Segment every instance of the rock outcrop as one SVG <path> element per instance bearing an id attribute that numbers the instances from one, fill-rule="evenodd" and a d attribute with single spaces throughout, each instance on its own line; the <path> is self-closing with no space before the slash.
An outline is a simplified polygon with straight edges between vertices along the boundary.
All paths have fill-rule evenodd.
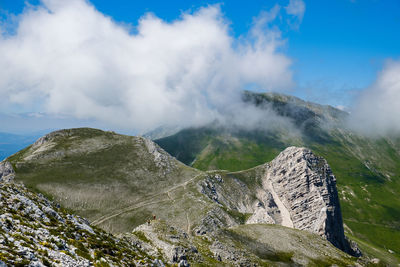
<path id="1" fill-rule="evenodd" d="M 330 241 L 334 245 L 344 251 L 354 255 L 358 253 L 352 250 L 344 235 L 343 224 L 338 195 L 336 187 L 336 179 L 331 169 L 325 159 L 314 154 L 307 148 L 289 147 L 282 152 L 272 161 L 266 165 L 267 170 L 262 181 L 262 186 L 265 191 L 271 194 L 280 211 L 281 222 L 279 224 L 285 226 L 316 233 Z M 263 206 L 267 206 L 271 200 L 266 203 L 262 199 Z"/>
<path id="2" fill-rule="evenodd" d="M 360 252 L 356 247 L 352 248 L 344 234 L 343 224 L 335 178 L 330 167 L 325 159 L 314 154 L 308 148 L 290 147 L 281 152 L 273 161 L 258 167 L 259 173 L 249 177 L 253 181 L 248 184 L 243 183 L 240 179 L 235 178 L 235 173 L 231 174 L 232 183 L 228 186 L 220 182 L 211 175 L 199 183 L 199 191 L 216 203 L 243 214 L 251 214 L 245 224 L 276 224 L 301 230 L 305 230 L 319 235 L 331 242 L 336 247 L 354 256 L 359 256 Z M 202 232 L 215 231 L 222 224 L 220 219 L 218 224 L 214 223 L 214 227 L 210 227 L 210 223 L 201 225 Z M 235 222 L 226 220 L 225 228 L 235 226 Z M 215 223 L 215 218 L 222 217 L 223 213 L 219 212 L 217 216 L 212 216 L 213 220 L 206 220 Z"/>
<path id="3" fill-rule="evenodd" d="M 1 163 L 0 161 L 0 182 L 9 182 L 13 180 L 15 176 L 15 173 L 13 168 L 10 162 L 6 161 L 2 161 Z"/>
<path id="4" fill-rule="evenodd" d="M 100 266 L 128 266 L 132 264 L 137 266 L 150 265 L 154 261 L 132 244 L 127 240 L 119 239 L 101 230 L 93 228 L 84 218 L 67 213 L 57 205 L 48 200 L 42 195 L 31 192 L 22 185 L 7 181 L 4 177 L 8 177 L 13 173 L 11 165 L 3 161 L 0 165 L 0 175 L 3 179 L 0 183 L 0 266 L 91 266 L 95 265 Z"/>

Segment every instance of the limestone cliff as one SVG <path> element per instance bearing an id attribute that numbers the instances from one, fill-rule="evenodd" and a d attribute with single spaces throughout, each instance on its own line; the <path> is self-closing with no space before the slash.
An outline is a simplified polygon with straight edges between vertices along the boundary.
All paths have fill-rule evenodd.
<path id="1" fill-rule="evenodd" d="M 262 188 L 271 195 L 273 199 L 280 211 L 280 220 L 279 224 L 285 226 L 316 233 L 330 241 L 334 245 L 342 250 L 355 255 L 359 253 L 354 251 L 353 252 L 345 238 L 338 194 L 336 187 L 336 179 L 331 169 L 326 160 L 313 154 L 308 148 L 289 147 L 282 152 L 272 161 L 266 165 L 266 171 L 262 183 Z M 262 206 L 268 206 L 261 198 Z"/>
<path id="2" fill-rule="evenodd" d="M 244 223 L 248 224 L 276 224 L 301 230 L 305 230 L 319 235 L 329 241 L 338 248 L 352 255 L 357 256 L 361 254 L 354 244 L 350 244 L 344 234 L 343 224 L 335 177 L 325 159 L 314 154 L 309 149 L 296 147 L 289 147 L 279 154 L 275 159 L 268 163 L 255 168 L 254 173 L 248 171 L 228 174 L 226 181 L 233 181 L 228 185 L 217 175 L 206 179 L 200 182 L 200 191 L 215 202 L 232 210 L 251 215 Z M 245 179 L 239 176 L 244 173 L 250 176 Z M 236 224 L 228 224 L 229 228 Z M 247 180 L 247 184 L 242 181 Z"/>

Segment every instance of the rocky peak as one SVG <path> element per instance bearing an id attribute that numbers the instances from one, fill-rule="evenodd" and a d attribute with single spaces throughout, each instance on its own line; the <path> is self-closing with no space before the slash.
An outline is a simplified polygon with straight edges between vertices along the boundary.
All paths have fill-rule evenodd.
<path id="1" fill-rule="evenodd" d="M 283 225 L 303 230 L 314 232 L 326 237 L 330 234 L 327 233 L 326 224 L 329 220 L 334 220 L 338 225 L 342 225 L 339 202 L 336 189 L 336 180 L 329 166 L 324 159 L 313 154 L 310 150 L 304 148 L 290 147 L 281 153 L 268 165 L 266 174 L 263 181 L 263 187 L 272 193 L 281 210 Z"/>
<path id="2" fill-rule="evenodd" d="M 199 183 L 199 191 L 221 206 L 246 214 L 253 214 L 244 222 L 248 224 L 276 224 L 317 234 L 331 242 L 336 247 L 352 255 L 357 255 L 361 253 L 356 249 L 352 249 L 344 234 L 342 217 L 336 185 L 336 179 L 330 167 L 325 159 L 316 155 L 310 149 L 297 147 L 288 147 L 269 163 L 257 167 L 258 173 L 251 178 L 252 182 L 245 184 L 235 177 L 235 173 L 231 174 L 233 180 L 228 187 L 210 176 Z M 228 227 L 233 227 L 235 223 L 228 223 Z M 255 182 L 259 181 L 259 186 L 254 186 Z"/>
<path id="3" fill-rule="evenodd" d="M 336 187 L 336 179 L 330 167 L 325 159 L 316 155 L 310 150 L 306 148 L 293 147 L 289 147 L 282 152 L 272 161 L 266 165 L 266 171 L 262 181 L 262 187 L 273 199 L 280 212 L 280 219 L 275 222 L 285 226 L 316 233 L 325 238 L 334 245 L 342 250 L 354 255 L 359 253 L 352 250 L 344 235 L 343 224 L 338 195 Z M 265 207 L 267 203 L 262 204 L 260 207 Z"/>
<path id="4" fill-rule="evenodd" d="M 155 165 L 159 168 L 166 169 L 169 173 L 173 167 L 174 163 L 173 157 L 167 153 L 155 143 L 149 139 L 145 138 L 140 138 L 143 140 L 144 144 L 147 149 L 148 153 L 152 155 L 154 157 L 154 161 Z"/>

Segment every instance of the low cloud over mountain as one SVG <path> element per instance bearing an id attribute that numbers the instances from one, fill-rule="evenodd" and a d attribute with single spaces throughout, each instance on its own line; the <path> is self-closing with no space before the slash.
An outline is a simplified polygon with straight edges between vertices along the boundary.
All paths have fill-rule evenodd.
<path id="1" fill-rule="evenodd" d="M 278 90 L 293 87 L 291 60 L 279 51 L 284 42 L 278 29 L 271 27 L 269 23 L 276 18 L 278 12 L 262 12 L 247 35 L 236 39 L 230 32 L 229 21 L 225 20 L 218 5 L 205 7 L 193 13 L 184 13 L 178 20 L 166 22 L 152 14 L 143 15 L 134 29 L 117 23 L 97 10 L 88 2 L 81 0 L 66 1 L 43 0 L 41 6 L 27 7 L 23 14 L 18 17 L 14 34 L 7 33 L 4 24 L 0 41 L 0 92 L 4 97 L 0 101 L 3 106 L 24 106 L 25 112 L 42 112 L 67 115 L 80 119 L 94 119 L 117 127 L 144 130 L 163 124 L 178 124 L 187 125 L 207 122 L 220 116 L 221 109 L 238 102 L 241 90 L 251 84 L 267 90 L 271 89 Z"/>
<path id="2" fill-rule="evenodd" d="M 377 135 L 396 134 L 400 133 L 400 107 L 399 103 L 400 97 L 400 61 L 388 61 L 383 69 L 379 74 L 373 85 L 362 92 L 359 97 L 356 104 L 353 109 L 350 118 L 350 123 L 352 127 L 361 132 L 371 135 Z"/>

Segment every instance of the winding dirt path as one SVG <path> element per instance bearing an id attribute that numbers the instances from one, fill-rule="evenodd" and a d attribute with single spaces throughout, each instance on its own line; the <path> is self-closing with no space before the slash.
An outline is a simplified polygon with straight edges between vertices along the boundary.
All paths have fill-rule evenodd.
<path id="1" fill-rule="evenodd" d="M 172 187 L 167 190 L 161 192 L 146 198 L 146 200 L 144 200 L 131 206 L 123 208 L 117 211 L 104 215 L 97 219 L 91 222 L 91 225 L 97 226 L 113 218 L 123 214 L 131 211 L 145 206 L 159 203 L 168 201 L 173 200 L 169 194 L 173 191 L 180 187 L 185 187 L 186 189 L 186 185 L 190 182 L 194 180 L 201 175 L 203 174 L 201 173 L 186 181 L 185 182 Z M 147 202 L 149 201 L 155 197 L 159 196 L 167 193 L 168 199 L 158 200 L 160 201 Z"/>

